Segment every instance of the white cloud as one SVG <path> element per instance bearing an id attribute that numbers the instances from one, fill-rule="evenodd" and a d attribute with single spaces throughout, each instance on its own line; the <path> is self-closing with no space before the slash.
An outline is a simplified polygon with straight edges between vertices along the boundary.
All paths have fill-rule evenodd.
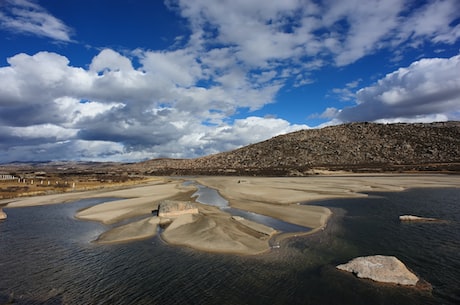
<path id="1" fill-rule="evenodd" d="M 68 67 L 69 61 L 66 57 L 54 53 L 46 52 L 40 52 L 32 56 L 22 53 L 14 56 L 7 59 L 9 66 L 5 67 L 0 67 L 0 75 L 2 79 L 3 86 L 0 87 L 0 105 L 9 106 L 17 106 L 10 103 L 15 100 L 18 104 L 35 104 L 48 103 L 53 99 L 61 96 L 65 94 L 74 94 L 78 91 L 88 90 L 92 83 L 92 76 L 80 68 Z"/>
<path id="2" fill-rule="evenodd" d="M 410 37 L 417 43 L 421 43 L 425 38 L 437 43 L 442 42 L 450 44 L 454 43 L 460 36 L 460 25 L 453 26 L 449 26 L 453 21 L 459 17 L 460 3 L 455 0 L 436 0 L 431 2 L 417 10 L 407 19 L 402 24 L 402 34 L 406 38 Z"/>
<path id="3" fill-rule="evenodd" d="M 223 123 L 219 126 L 196 126 L 191 134 L 184 135 L 179 141 L 180 145 L 184 147 L 190 147 L 193 153 L 199 155 L 207 155 L 223 151 L 229 151 L 251 143 L 256 143 L 270 138 L 274 136 L 302 129 L 307 129 L 311 127 L 304 125 L 291 124 L 285 120 L 277 118 L 266 118 L 251 116 L 244 119 L 235 120 L 232 125 Z"/>
<path id="4" fill-rule="evenodd" d="M 329 119 L 337 117 L 340 113 L 340 110 L 334 107 L 328 107 L 323 113 L 318 116 L 321 118 L 327 118 Z"/>
<path id="5" fill-rule="evenodd" d="M 57 160 L 72 160 L 76 159 L 84 161 L 126 161 L 130 159 L 123 159 L 124 152 L 124 148 L 122 144 L 113 142 L 103 141 L 68 140 L 50 143 L 31 143 L 22 145 L 12 146 L 5 149 L 2 158 L 2 162 L 8 162 L 26 160 L 44 161 Z"/>
<path id="6" fill-rule="evenodd" d="M 2 160 L 45 158 L 50 159 L 91 159 L 122 160 L 161 157 L 195 157 L 234 148 L 308 126 L 291 124 L 284 119 L 252 117 L 232 121 L 232 116 L 237 112 L 258 110 L 275 101 L 280 89 L 286 86 L 305 86 L 315 81 L 314 72 L 329 65 L 345 66 L 381 49 L 395 51 L 408 46 L 417 47 L 423 42 L 453 44 L 458 42 L 460 27 L 454 22 L 460 15 L 457 0 L 435 0 L 420 4 L 417 10 L 412 9 L 415 2 L 394 0 L 384 1 L 295 0 L 277 1 L 253 0 L 196 1 L 170 0 L 167 4 L 188 20 L 192 33 L 188 40 L 165 51 L 151 51 L 140 48 L 122 53 L 105 48 L 84 67 L 71 66 L 67 57 L 54 53 L 18 54 L 8 59 L 8 65 L 0 68 L 0 120 Z M 449 59 L 424 59 L 389 74 L 373 85 L 355 92 L 359 82 L 351 82 L 332 91 L 346 100 L 356 99 L 355 107 L 340 109 L 330 107 L 320 116 L 333 119 L 328 123 L 358 120 L 421 120 L 459 117 L 459 59 L 457 55 Z M 34 2 L 27 0 L 10 0 L 0 8 L 0 25 L 3 29 L 42 36 L 65 42 L 71 41 L 71 29 Z"/>
<path id="7" fill-rule="evenodd" d="M 49 138 L 55 141 L 67 140 L 72 138 L 76 136 L 78 130 L 69 128 L 66 128 L 50 124 L 44 124 L 40 125 L 35 125 L 23 127 L 10 127 L 6 129 L 11 135 L 15 137 L 26 138 Z"/>
<path id="8" fill-rule="evenodd" d="M 223 48 L 249 69 L 256 67 L 261 68 L 298 64 L 300 59 L 309 61 L 328 60 L 332 57 L 337 66 L 344 66 L 354 62 L 363 57 L 383 48 L 391 48 L 397 51 L 403 41 L 415 47 L 423 41 L 452 44 L 458 40 L 460 33 L 460 25 L 455 25 L 455 20 L 460 17 L 460 3 L 456 0 L 435 0 L 425 3 L 395 0 L 382 1 L 378 0 L 362 1 L 356 0 L 346 1 L 330 0 L 319 2 L 307 0 L 283 1 L 224 1 L 212 2 L 201 0 L 192 2 L 184 0 L 171 0 L 167 2 L 179 10 L 182 16 L 189 20 L 193 31 L 191 43 L 196 49 L 216 49 Z"/>
<path id="9" fill-rule="evenodd" d="M 358 78 L 358 80 L 353 81 L 346 84 L 344 88 L 333 88 L 332 91 L 335 95 L 336 94 L 341 101 L 350 101 L 355 99 L 356 97 L 356 88 L 362 80 Z"/>
<path id="10" fill-rule="evenodd" d="M 64 123 L 60 124 L 64 127 L 68 127 L 70 128 L 78 123 L 87 119 L 92 119 L 109 111 L 115 109 L 123 107 L 123 103 L 102 103 L 94 101 L 84 100 L 79 99 L 71 97 L 65 96 L 65 97 L 54 99 L 54 105 L 58 110 L 65 118 Z"/>
<path id="11" fill-rule="evenodd" d="M 402 10 L 404 6 L 403 1 L 398 0 L 380 1 L 377 0 L 367 1 L 352 0 L 354 1 L 328 1 L 329 8 L 324 17 L 325 27 L 332 28 L 335 26 L 343 41 L 338 48 L 329 50 L 335 54 L 335 59 L 337 66 L 343 66 L 349 64 L 368 54 L 372 53 L 377 49 L 381 47 L 382 40 L 386 38 L 397 27 L 399 14 Z M 341 21 L 343 25 L 339 25 Z"/>
<path id="12" fill-rule="evenodd" d="M 168 80 L 174 85 L 185 87 L 193 86 L 196 82 L 196 81 L 202 77 L 202 71 L 201 67 L 197 62 L 196 55 L 186 50 L 175 50 L 177 51 L 163 52 L 155 52 L 153 51 L 139 52 L 141 59 L 140 61 L 144 69 L 149 72 L 154 79 L 158 81 L 164 80 Z"/>
<path id="13" fill-rule="evenodd" d="M 413 117 L 408 118 L 406 117 L 402 117 L 383 119 L 376 120 L 375 122 L 380 123 L 388 124 L 395 123 L 423 123 L 438 122 L 442 122 L 454 119 L 444 114 L 434 114 L 432 115 L 420 115 Z"/>
<path id="14" fill-rule="evenodd" d="M 234 121 L 233 125 L 226 125 L 210 130 L 206 136 L 211 142 L 214 139 L 219 139 L 219 141 L 224 141 L 233 146 L 232 149 L 244 145 L 249 142 L 254 143 L 262 141 L 274 136 L 301 129 L 306 129 L 310 127 L 306 125 L 293 125 L 285 120 L 277 118 L 264 118 L 251 116 L 244 119 L 239 119 Z"/>
<path id="15" fill-rule="evenodd" d="M 94 57 L 90 65 L 89 70 L 98 73 L 116 72 L 119 71 L 128 73 L 134 71 L 133 67 L 130 60 L 121 54 L 110 49 L 103 49 L 98 55 Z"/>
<path id="16" fill-rule="evenodd" d="M 395 119 L 421 121 L 435 118 L 442 119 L 456 119 L 460 110 L 460 59 L 460 55 L 449 58 L 438 58 L 422 59 L 413 63 L 408 68 L 401 68 L 394 72 L 387 75 L 371 86 L 359 90 L 356 94 L 356 105 L 352 107 L 343 109 L 336 117 L 342 121 L 369 121 L 384 120 L 391 121 Z"/>
<path id="17" fill-rule="evenodd" d="M 198 64 L 193 57 L 183 56 L 176 51 L 161 53 L 135 50 L 130 56 L 139 56 L 140 67 L 135 70 L 129 57 L 107 48 L 94 57 L 88 69 L 70 66 L 68 58 L 55 53 L 41 52 L 34 55 L 19 54 L 8 59 L 9 66 L 0 67 L 0 73 L 4 86 L 0 87 L 0 128 L 2 132 L 2 149 L 8 150 L 1 159 L 11 161 L 23 154 L 11 154 L 21 148 L 30 153 L 29 159 L 40 159 L 69 158 L 69 153 L 73 152 L 72 159 L 103 158 L 110 160 L 122 160 L 160 156 L 193 157 L 240 146 L 299 126 L 292 126 L 285 120 L 254 118 L 236 121 L 236 127 L 224 122 L 241 107 L 256 109 L 272 101 L 280 85 L 271 82 L 274 71 L 262 72 L 252 79 L 231 69 L 214 77 L 214 85 L 209 87 L 197 86 L 207 68 Z M 231 141 L 227 132 L 214 133 L 217 130 L 231 130 L 234 134 Z"/>
<path id="18" fill-rule="evenodd" d="M 60 20 L 53 16 L 42 7 L 32 0 L 6 0 L 0 7 L 0 27 L 15 32 L 29 34 L 50 38 L 54 40 L 65 42 L 71 42 L 72 29 L 66 25 Z"/>

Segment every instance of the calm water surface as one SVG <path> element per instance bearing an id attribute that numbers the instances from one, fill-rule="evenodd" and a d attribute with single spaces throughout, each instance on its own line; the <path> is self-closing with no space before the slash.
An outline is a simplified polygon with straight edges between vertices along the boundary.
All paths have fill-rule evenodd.
<path id="1" fill-rule="evenodd" d="M 229 202 L 219 194 L 217 190 L 198 184 L 192 183 L 197 187 L 197 191 L 191 197 L 197 197 L 196 201 L 204 204 L 216 206 L 227 213 L 233 216 L 240 216 L 253 221 L 263 224 L 272 228 L 278 231 L 285 232 L 306 232 L 312 230 L 309 228 L 293 224 L 267 216 L 251 212 L 233 208 L 229 207 Z"/>
<path id="2" fill-rule="evenodd" d="M 267 254 L 249 257 L 206 253 L 165 244 L 158 236 L 147 240 L 117 245 L 98 245 L 90 242 L 109 227 L 94 222 L 78 221 L 74 217 L 76 210 L 99 203 L 100 199 L 82 200 L 69 204 L 13 209 L 5 209 L 9 219 L 0 223 L 0 304 L 12 303 L 17 304 L 460 304 L 460 189 L 418 189 L 399 193 L 373 193 L 370 198 L 324 201 L 319 204 L 333 208 L 335 216 L 323 233 L 308 237 L 299 237 L 285 242 L 282 247 Z M 357 279 L 350 274 L 337 271 L 334 266 L 355 257 L 373 254 L 395 255 L 422 277 L 433 285 L 433 294 L 407 288 L 376 284 L 370 281 Z M 412 214 L 449 220 L 444 224 L 400 224 L 397 217 L 402 214 Z"/>

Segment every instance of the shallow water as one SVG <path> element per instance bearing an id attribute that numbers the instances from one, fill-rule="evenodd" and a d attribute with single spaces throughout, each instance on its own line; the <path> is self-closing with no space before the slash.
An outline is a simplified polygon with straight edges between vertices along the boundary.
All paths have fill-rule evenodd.
<path id="1" fill-rule="evenodd" d="M 343 227 L 338 236 L 354 247 L 353 254 L 359 256 L 376 254 L 393 255 L 398 257 L 420 276 L 433 285 L 433 293 L 440 303 L 449 304 L 460 304 L 460 189 L 416 189 L 410 191 L 395 193 L 374 193 L 372 198 L 361 200 L 340 200 L 323 202 L 322 205 L 339 208 L 346 209 L 346 216 L 342 218 Z M 423 223 L 399 223 L 399 216 L 408 214 L 439 219 L 447 221 L 440 223 L 429 222 Z"/>
<path id="2" fill-rule="evenodd" d="M 219 194 L 217 190 L 202 185 L 196 184 L 194 185 L 199 189 L 191 197 L 197 197 L 196 201 L 203 204 L 212 205 L 218 207 L 223 211 L 228 213 L 234 216 L 240 216 L 255 222 L 261 223 L 274 229 L 281 232 L 307 232 L 312 230 L 309 228 L 293 224 L 274 218 L 267 216 L 251 212 L 233 208 L 229 207 L 229 202 Z"/>
<path id="3" fill-rule="evenodd" d="M 326 201 L 319 204 L 333 207 L 335 215 L 325 232 L 309 237 L 300 237 L 289 240 L 268 254 L 249 257 L 206 253 L 165 244 L 158 236 L 147 240 L 117 245 L 101 245 L 90 243 L 108 227 L 98 223 L 75 220 L 76 210 L 99 203 L 99 199 L 82 200 L 75 203 L 25 208 L 5 209 L 9 219 L 0 223 L 0 305 L 14 300 L 15 304 L 271 304 L 458 304 L 460 300 L 460 209 L 458 205 L 459 189 L 431 189 L 392 193 L 379 193 L 370 198 Z M 338 271 L 333 267 L 354 257 L 371 254 L 395 255 L 422 277 L 433 285 L 433 295 L 407 288 L 376 284 L 370 281 L 357 279 L 352 275 Z M 397 218 L 402 213 L 448 219 L 448 224 L 400 224 Z"/>

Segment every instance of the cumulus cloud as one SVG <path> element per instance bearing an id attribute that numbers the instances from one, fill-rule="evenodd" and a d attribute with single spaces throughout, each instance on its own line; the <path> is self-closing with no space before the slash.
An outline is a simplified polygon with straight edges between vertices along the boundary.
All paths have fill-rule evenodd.
<path id="1" fill-rule="evenodd" d="M 358 0 L 346 1 L 328 0 L 320 2 L 307 0 L 277 1 L 226 1 L 212 2 L 201 0 L 191 2 L 184 0 L 170 0 L 166 2 L 178 10 L 182 16 L 188 19 L 194 32 L 191 42 L 196 48 L 202 47 L 206 48 L 217 45 L 223 48 L 249 67 L 263 67 L 270 68 L 288 63 L 292 65 L 299 64 L 299 60 L 315 62 L 319 59 L 332 60 L 339 66 L 347 65 L 382 48 L 397 48 L 403 43 L 408 43 L 415 47 L 423 41 L 453 43 L 459 38 L 460 26 L 454 22 L 459 17 L 460 3 L 455 0 L 435 0 L 422 5 L 408 1 L 392 0 L 386 1 L 372 0 L 363 2 Z M 420 6 L 414 10 L 415 5 Z"/>
<path id="2" fill-rule="evenodd" d="M 215 138 L 226 143 L 225 150 L 230 150 L 251 143 L 256 143 L 274 136 L 301 129 L 310 128 L 305 125 L 294 125 L 283 119 L 275 118 L 264 118 L 251 116 L 244 119 L 238 119 L 231 125 L 225 125 L 209 130 L 208 132 L 203 138 L 208 141 L 211 148 L 215 143 Z"/>
<path id="3" fill-rule="evenodd" d="M 325 25 L 329 28 L 335 24 L 342 22 L 343 26 L 338 26 L 335 35 L 340 34 L 339 36 L 343 38 L 341 44 L 334 43 L 330 51 L 335 54 L 335 61 L 338 66 L 343 66 L 353 62 L 366 55 L 372 53 L 379 48 L 383 40 L 389 37 L 398 25 L 398 16 L 404 8 L 404 2 L 399 0 L 379 1 L 367 1 L 364 3 L 358 0 L 350 1 L 328 1 L 330 6 L 324 17 Z"/>
<path id="4" fill-rule="evenodd" d="M 344 88 L 336 88 L 332 89 L 332 92 L 342 101 L 350 101 L 356 99 L 356 95 L 355 90 L 359 83 L 363 80 L 360 79 L 353 81 L 346 84 Z"/>
<path id="5" fill-rule="evenodd" d="M 41 160 L 73 158 L 95 160 L 104 157 L 110 160 L 128 160 L 132 158 L 150 158 L 163 156 L 194 157 L 236 147 L 267 138 L 280 132 L 309 127 L 293 125 L 281 119 L 252 118 L 236 121 L 233 125 L 227 122 L 229 116 L 242 107 L 255 109 L 272 100 L 279 88 L 271 83 L 265 84 L 270 75 L 261 75 L 262 80 L 256 86 L 243 76 L 243 81 L 230 81 L 233 71 L 216 79 L 214 86 L 201 87 L 196 84 L 203 76 L 206 69 L 199 65 L 193 57 L 183 56 L 176 51 L 160 52 L 135 50 L 128 56 L 109 49 L 105 49 L 96 55 L 86 69 L 71 66 L 67 58 L 56 53 L 42 52 L 33 55 L 19 54 L 8 59 L 8 66 L 0 68 L 3 85 L 0 89 L 0 125 L 2 132 L 2 161 L 13 161 L 29 152 L 29 159 Z M 131 57 L 136 57 L 141 64 L 136 70 L 133 66 Z M 183 65 L 192 68 L 181 73 Z M 24 153 L 18 153 L 18 149 L 23 149 Z M 177 65 L 180 58 L 182 65 Z"/>
<path id="6" fill-rule="evenodd" d="M 0 4 L 0 28 L 19 33 L 29 34 L 44 37 L 50 38 L 57 41 L 66 42 L 72 42 L 71 37 L 73 30 L 57 18 L 53 16 L 42 7 L 32 0 L 5 0 L 5 3 Z"/>
<path id="7" fill-rule="evenodd" d="M 423 43 L 423 40 L 428 39 L 437 43 L 441 42 L 451 44 L 455 42 L 460 36 L 460 24 L 452 26 L 445 26 L 450 24 L 458 18 L 458 12 L 460 9 L 460 2 L 453 0 L 435 0 L 422 7 L 417 10 L 407 19 L 402 24 L 401 31 L 399 34 L 403 39 L 407 39 L 410 37 L 415 45 Z"/>
<path id="8" fill-rule="evenodd" d="M 342 109 L 335 118 L 343 122 L 352 121 L 380 121 L 409 120 L 419 121 L 435 119 L 458 119 L 460 111 L 460 61 L 460 55 L 449 58 L 438 58 L 422 59 L 405 68 L 401 68 L 387 75 L 371 86 L 359 90 L 356 94 L 356 106 Z"/>
<path id="9" fill-rule="evenodd" d="M 21 159 L 47 160 L 52 159 L 135 160 L 158 157 L 194 157 L 231 149 L 266 139 L 278 134 L 309 127 L 292 124 L 283 119 L 251 116 L 233 121 L 233 116 L 239 112 L 254 111 L 274 102 L 281 88 L 307 86 L 315 81 L 314 72 L 327 66 L 346 66 L 381 49 L 395 51 L 403 47 L 416 47 L 425 42 L 448 44 L 457 43 L 459 36 L 459 3 L 455 0 L 434 0 L 421 4 L 414 10 L 414 1 L 387 1 L 289 0 L 282 1 L 246 0 L 206 1 L 168 0 L 167 5 L 187 20 L 191 35 L 169 49 L 153 51 L 141 48 L 120 52 L 106 47 L 82 67 L 72 66 L 68 57 L 55 53 L 17 54 L 7 59 L 7 65 L 0 68 L 0 121 L 2 161 Z M 449 59 L 424 59 L 389 74 L 372 86 L 356 91 L 357 81 L 332 91 L 348 101 L 355 100 L 356 106 L 344 109 L 328 108 L 322 116 L 338 121 L 446 118 L 458 117 L 459 59 L 457 55 Z M 31 0 L 9 0 L 0 6 L 0 28 L 5 30 L 48 38 L 54 41 L 71 42 L 72 29 Z"/>

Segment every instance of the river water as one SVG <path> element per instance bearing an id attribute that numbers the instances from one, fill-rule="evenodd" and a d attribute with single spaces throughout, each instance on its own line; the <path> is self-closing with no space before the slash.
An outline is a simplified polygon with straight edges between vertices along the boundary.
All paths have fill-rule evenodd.
<path id="1" fill-rule="evenodd" d="M 146 240 L 117 245 L 99 245 L 90 242 L 109 227 L 98 223 L 75 220 L 74 215 L 77 210 L 99 203 L 102 199 L 88 199 L 66 204 L 11 209 L 5 208 L 8 219 L 0 223 L 0 304 L 243 304 L 460 304 L 460 189 L 418 189 L 396 193 L 374 193 L 368 198 L 323 201 L 317 204 L 332 207 L 335 215 L 324 232 L 308 237 L 297 237 L 284 242 L 281 247 L 263 255 L 243 256 L 205 253 L 186 248 L 167 245 L 157 236 Z M 414 289 L 377 284 L 367 280 L 356 279 L 353 275 L 335 270 L 334 266 L 355 257 L 372 254 L 395 255 L 420 276 L 433 285 L 433 293 L 421 292 Z M 448 223 L 399 224 L 398 215 L 411 214 L 446 219 Z"/>
<path id="2" fill-rule="evenodd" d="M 272 228 L 278 231 L 285 232 L 307 232 L 312 230 L 310 228 L 304 227 L 286 222 L 267 216 L 251 212 L 233 208 L 229 207 L 229 202 L 218 193 L 218 191 L 199 184 L 194 184 L 197 190 L 191 197 L 197 197 L 196 201 L 204 204 L 211 205 L 218 207 L 223 211 L 227 212 L 233 216 L 240 216 L 253 221 L 263 224 Z"/>

